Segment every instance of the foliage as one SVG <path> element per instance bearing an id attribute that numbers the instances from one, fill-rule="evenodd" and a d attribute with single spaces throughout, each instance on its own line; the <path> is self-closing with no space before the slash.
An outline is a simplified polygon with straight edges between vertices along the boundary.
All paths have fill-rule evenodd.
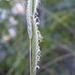
<path id="1" fill-rule="evenodd" d="M 41 46 L 41 62 L 39 63 L 40 65 L 40 70 L 38 70 L 37 75 L 74 75 L 75 73 L 75 60 L 75 52 L 74 54 L 75 48 L 75 20 L 75 14 L 74 16 L 75 10 L 74 11 L 75 6 L 74 3 L 75 1 L 73 0 L 42 0 L 41 5 L 40 3 L 40 8 L 38 9 L 40 18 L 41 22 L 40 20 L 41 25 L 39 26 L 39 30 L 40 30 L 43 37 L 44 37 L 43 41 L 44 42 L 40 44 Z M 26 18 L 25 13 L 22 9 L 23 12 L 19 11 L 17 7 L 16 11 L 17 9 L 19 13 L 15 14 L 14 13 L 16 13 L 14 9 L 14 12 L 13 14 L 12 10 L 13 6 L 15 6 L 17 2 L 17 0 L 8 1 L 2 0 L 0 3 L 0 38 L 0 75 L 29 75 L 29 44 L 26 23 Z M 18 6 L 21 4 L 22 6 L 23 4 L 23 9 L 26 10 L 25 0 L 23 1 L 20 0 Z M 10 34 L 10 32 L 13 28 L 16 33 L 14 37 L 12 32 L 12 34 Z M 10 20 L 13 20 L 13 18 L 17 21 L 15 22 L 14 20 L 13 24 Z M 7 15 L 3 16 L 1 16 L 5 14 Z"/>

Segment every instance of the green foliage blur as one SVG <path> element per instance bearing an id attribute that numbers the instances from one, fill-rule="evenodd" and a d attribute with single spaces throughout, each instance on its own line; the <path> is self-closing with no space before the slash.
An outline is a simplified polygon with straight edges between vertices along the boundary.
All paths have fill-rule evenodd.
<path id="1" fill-rule="evenodd" d="M 40 24 L 39 29 L 43 37 L 43 41 L 44 42 L 40 43 L 41 51 L 41 61 L 39 62 L 40 68 L 41 69 L 37 70 L 37 75 L 75 75 L 75 39 L 75 0 L 42 0 L 38 10 L 40 19 Z M 27 30 L 26 15 L 26 9 L 27 1 L 25 0 L 0 0 L 0 75 L 29 75 L 29 43 Z"/>

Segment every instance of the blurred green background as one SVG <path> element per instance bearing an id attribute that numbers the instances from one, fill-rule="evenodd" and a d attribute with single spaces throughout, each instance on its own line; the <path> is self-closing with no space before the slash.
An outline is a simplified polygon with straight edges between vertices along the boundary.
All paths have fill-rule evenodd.
<path id="1" fill-rule="evenodd" d="M 42 0 L 40 6 L 38 10 L 40 19 L 40 23 L 39 30 L 40 30 L 42 35 L 44 38 L 42 43 L 40 44 L 41 48 L 41 60 L 39 64 L 40 66 L 40 70 L 37 70 L 37 75 L 75 75 L 75 0 Z M 29 43 L 27 30 L 26 17 L 26 7 L 27 1 L 25 0 L 0 0 L 0 75 L 29 75 Z"/>

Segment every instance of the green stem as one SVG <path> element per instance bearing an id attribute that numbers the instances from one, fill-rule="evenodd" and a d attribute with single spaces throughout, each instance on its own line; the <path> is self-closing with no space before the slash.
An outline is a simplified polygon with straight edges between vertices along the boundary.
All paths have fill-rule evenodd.
<path id="1" fill-rule="evenodd" d="M 30 75 L 31 75 L 31 39 L 29 39 L 30 45 Z"/>

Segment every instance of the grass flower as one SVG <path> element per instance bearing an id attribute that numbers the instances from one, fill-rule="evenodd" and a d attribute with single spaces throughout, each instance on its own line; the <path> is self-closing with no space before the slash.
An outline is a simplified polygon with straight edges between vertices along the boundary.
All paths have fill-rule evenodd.
<path id="1" fill-rule="evenodd" d="M 41 53 L 39 43 L 41 41 L 42 37 L 39 30 L 38 29 L 38 25 L 40 24 L 37 10 L 38 7 L 40 2 L 39 0 L 28 0 L 27 7 L 27 22 L 28 32 L 30 43 L 30 75 L 36 75 L 36 69 L 41 67 L 38 66 L 38 61 L 40 61 L 40 51 Z M 38 20 L 38 21 L 37 22 L 37 20 Z"/>

